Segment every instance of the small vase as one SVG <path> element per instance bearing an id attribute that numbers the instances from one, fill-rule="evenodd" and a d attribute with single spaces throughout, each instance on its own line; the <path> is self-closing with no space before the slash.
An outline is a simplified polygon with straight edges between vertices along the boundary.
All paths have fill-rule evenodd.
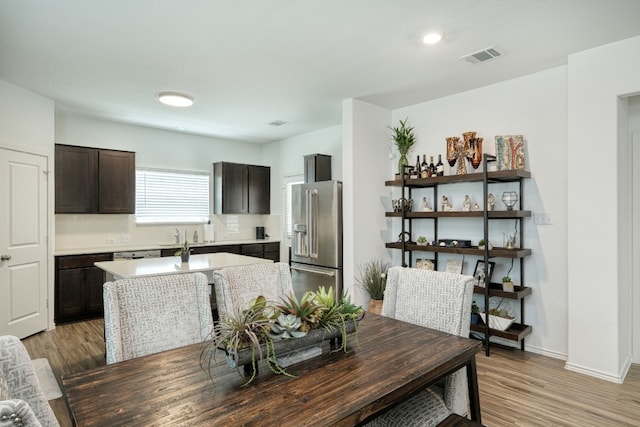
<path id="1" fill-rule="evenodd" d="M 398 172 L 401 178 L 403 178 L 404 170 L 405 172 L 404 166 L 406 166 L 409 164 L 408 159 L 406 153 L 401 153 L 400 156 L 398 163 Z"/>
<path id="2" fill-rule="evenodd" d="M 187 252 L 185 253 L 181 253 L 181 262 L 184 263 L 188 263 L 189 261 L 190 254 Z"/>
<path id="3" fill-rule="evenodd" d="M 369 303 L 369 307 L 368 311 L 371 313 L 379 315 L 381 314 L 382 304 L 383 304 L 383 300 L 377 300 L 371 299 Z"/>

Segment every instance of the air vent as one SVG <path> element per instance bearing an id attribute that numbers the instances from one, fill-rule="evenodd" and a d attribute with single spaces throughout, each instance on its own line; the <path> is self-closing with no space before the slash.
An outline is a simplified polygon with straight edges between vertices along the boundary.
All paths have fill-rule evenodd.
<path id="1" fill-rule="evenodd" d="M 272 126 L 276 127 L 288 124 L 288 122 L 280 120 L 275 120 L 269 123 L 267 123 L 271 126 Z"/>
<path id="2" fill-rule="evenodd" d="M 464 56 L 463 56 L 458 59 L 463 59 L 472 64 L 476 64 L 486 62 L 500 57 L 504 55 L 495 47 L 493 46 Z"/>

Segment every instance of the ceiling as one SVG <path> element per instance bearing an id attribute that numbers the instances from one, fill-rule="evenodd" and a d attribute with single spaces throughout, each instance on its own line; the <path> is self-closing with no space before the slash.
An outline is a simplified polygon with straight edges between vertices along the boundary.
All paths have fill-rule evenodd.
<path id="1" fill-rule="evenodd" d="M 640 34 L 640 0 L 167 0 L 0 0 L 0 79 L 55 100 L 57 109 L 116 121 L 247 142 L 263 143 L 341 124 L 342 101 L 354 97 L 392 110 L 565 64 L 570 54 Z M 157 103 L 156 94 L 162 91 L 180 91 L 194 96 L 193 107 L 177 109 Z M 459 57 L 492 46 L 497 47 L 505 56 L 473 66 Z M 432 29 L 445 32 L 440 44 L 429 47 L 420 42 L 423 35 Z M 276 127 L 268 124 L 278 119 L 289 123 Z"/>

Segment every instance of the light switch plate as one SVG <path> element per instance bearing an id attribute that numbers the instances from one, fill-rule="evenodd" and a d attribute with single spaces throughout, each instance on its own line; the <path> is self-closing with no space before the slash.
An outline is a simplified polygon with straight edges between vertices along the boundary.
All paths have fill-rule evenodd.
<path id="1" fill-rule="evenodd" d="M 553 223 L 552 217 L 551 213 L 545 212 L 534 212 L 533 216 L 534 222 L 534 224 L 539 225 L 552 225 Z"/>

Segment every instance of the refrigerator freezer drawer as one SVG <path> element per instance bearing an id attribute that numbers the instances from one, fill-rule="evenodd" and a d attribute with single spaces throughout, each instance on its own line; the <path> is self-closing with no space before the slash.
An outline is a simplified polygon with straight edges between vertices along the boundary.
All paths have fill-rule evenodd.
<path id="1" fill-rule="evenodd" d="M 327 290 L 333 287 L 334 293 L 339 299 L 342 295 L 342 269 L 327 268 L 297 263 L 292 263 L 290 267 L 294 292 L 297 298 L 301 298 L 303 294 L 309 291 L 317 291 L 319 287 L 323 286 Z"/>

